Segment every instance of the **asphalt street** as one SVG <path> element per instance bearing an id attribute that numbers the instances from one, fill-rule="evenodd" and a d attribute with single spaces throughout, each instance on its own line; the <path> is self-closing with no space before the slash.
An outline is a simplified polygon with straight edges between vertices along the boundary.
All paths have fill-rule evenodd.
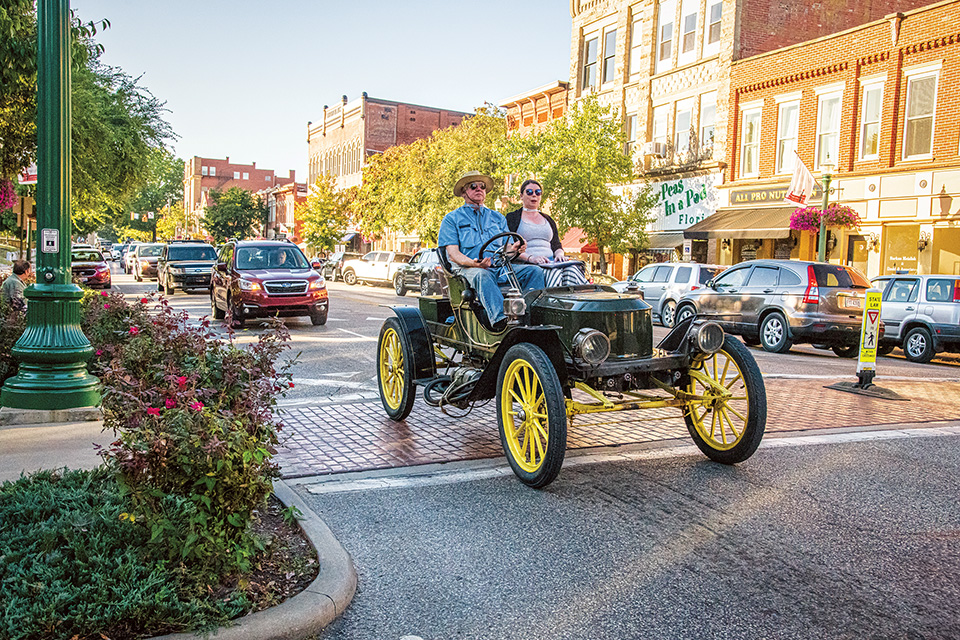
<path id="1" fill-rule="evenodd" d="M 960 515 L 955 506 L 960 468 L 960 426 L 947 435 L 924 429 L 905 434 L 880 432 L 801 439 L 768 439 L 754 458 L 733 468 L 708 462 L 688 447 L 637 452 L 636 459 L 591 463 L 590 457 L 570 460 L 555 483 L 540 491 L 527 488 L 505 472 L 502 461 L 442 468 L 436 475 L 366 474 L 354 482 L 342 477 L 294 487 L 351 552 L 359 575 L 359 589 L 349 609 L 318 637 L 322 639 L 578 639 L 589 638 L 728 639 L 909 638 L 939 639 L 960 638 Z"/>

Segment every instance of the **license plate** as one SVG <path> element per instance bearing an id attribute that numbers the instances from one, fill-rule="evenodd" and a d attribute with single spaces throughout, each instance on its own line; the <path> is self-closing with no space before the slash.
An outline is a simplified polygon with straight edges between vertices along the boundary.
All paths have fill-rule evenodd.
<path id="1" fill-rule="evenodd" d="M 845 298 L 845 307 L 853 309 L 862 309 L 862 302 L 860 298 L 853 297 Z"/>

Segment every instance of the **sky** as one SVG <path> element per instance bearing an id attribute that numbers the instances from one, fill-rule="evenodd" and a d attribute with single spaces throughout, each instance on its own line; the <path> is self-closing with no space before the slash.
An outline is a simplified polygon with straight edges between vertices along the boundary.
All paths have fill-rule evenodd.
<path id="1" fill-rule="evenodd" d="M 70 5 L 84 22 L 107 18 L 112 25 L 95 38 L 105 48 L 101 61 L 121 68 L 167 105 L 166 118 L 180 138 L 172 144 L 178 157 L 224 158 L 273 170 L 283 177 L 293 168 L 300 182 L 307 180 L 307 121 L 319 121 L 324 105 L 334 106 L 345 94 L 351 102 L 365 91 L 372 97 L 469 112 L 488 101 L 494 103 L 557 80 L 568 80 L 571 24 L 568 0 L 488 0 L 478 3 L 449 0 L 275 0 L 271 2 L 236 0 L 72 0 Z"/>

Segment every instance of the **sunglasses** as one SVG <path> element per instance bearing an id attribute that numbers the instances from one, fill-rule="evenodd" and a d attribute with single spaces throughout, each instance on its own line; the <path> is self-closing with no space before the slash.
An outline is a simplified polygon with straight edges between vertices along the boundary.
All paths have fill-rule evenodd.
<path id="1" fill-rule="evenodd" d="M 478 183 L 470 183 L 467 187 L 471 190 L 486 190 L 486 186 L 485 183 L 481 182 L 476 182 Z"/>
<path id="2" fill-rule="evenodd" d="M 539 196 L 543 193 L 541 189 L 525 189 L 525 194 L 529 196 L 533 196 L 534 195 Z"/>

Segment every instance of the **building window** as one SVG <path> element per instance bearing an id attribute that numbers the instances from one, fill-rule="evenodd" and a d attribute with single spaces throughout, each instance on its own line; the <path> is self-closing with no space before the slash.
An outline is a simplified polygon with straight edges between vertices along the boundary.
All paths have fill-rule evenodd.
<path id="1" fill-rule="evenodd" d="M 776 174 L 791 173 L 794 169 L 797 145 L 798 131 L 799 102 L 784 102 L 779 105 L 777 139 Z"/>
<path id="2" fill-rule="evenodd" d="M 268 175 L 264 177 L 266 182 L 270 182 L 271 181 L 271 177 L 272 176 Z"/>
<path id="3" fill-rule="evenodd" d="M 593 87 L 596 82 L 597 72 L 598 38 L 593 38 L 585 42 L 584 49 L 584 61 L 583 88 L 586 89 Z"/>
<path id="4" fill-rule="evenodd" d="M 706 45 L 718 45 L 720 40 L 721 32 L 722 4 L 722 0 L 716 0 L 708 4 L 706 16 L 705 35 Z"/>
<path id="5" fill-rule="evenodd" d="M 626 119 L 626 133 L 627 141 L 625 147 L 625 153 L 628 157 L 632 157 L 636 141 L 637 127 L 638 118 L 637 114 L 629 114 Z"/>
<path id="6" fill-rule="evenodd" d="M 678 101 L 676 104 L 675 127 L 675 153 L 678 159 L 685 160 L 690 150 L 690 143 L 694 98 Z"/>
<path id="7" fill-rule="evenodd" d="M 216 167 L 212 166 L 210 167 L 209 168 L 209 175 L 213 177 L 217 176 L 216 175 Z"/>
<path id="8" fill-rule="evenodd" d="M 681 24 L 682 32 L 680 37 L 678 61 L 681 65 L 693 61 L 696 57 L 696 45 L 697 23 L 699 4 L 699 0 L 683 0 L 681 7 Z"/>
<path id="9" fill-rule="evenodd" d="M 880 124 L 883 86 L 881 83 L 863 87 L 861 110 L 861 136 L 860 155 L 861 159 L 878 158 Z"/>
<path id="10" fill-rule="evenodd" d="M 642 22 L 638 19 L 632 23 L 631 30 L 631 44 L 629 66 L 629 71 L 631 75 L 639 73 L 642 53 L 643 40 L 642 39 Z"/>
<path id="11" fill-rule="evenodd" d="M 235 172 L 237 171 L 233 172 L 233 179 L 238 180 L 239 180 L 241 175 L 240 172 Z"/>
<path id="12" fill-rule="evenodd" d="M 243 180 L 249 180 L 249 174 L 248 172 L 244 172 L 243 175 Z"/>
<path id="13" fill-rule="evenodd" d="M 741 154 L 740 177 L 758 176 L 758 159 L 760 143 L 760 132 L 762 113 L 760 108 L 743 111 L 742 116 L 741 145 Z"/>
<path id="14" fill-rule="evenodd" d="M 817 133 L 816 169 L 825 164 L 836 168 L 839 149 L 839 138 L 841 99 L 841 92 L 819 95 Z"/>
<path id="15" fill-rule="evenodd" d="M 907 92 L 903 158 L 911 158 L 928 156 L 932 155 L 932 147 L 938 79 L 938 73 L 910 76 L 907 80 Z"/>
<path id="16" fill-rule="evenodd" d="M 700 97 L 699 131 L 699 144 L 701 150 L 712 150 L 714 139 L 714 135 L 716 115 L 716 92 L 705 94 Z M 713 154 L 711 153 L 704 157 L 708 157 Z"/>
<path id="17" fill-rule="evenodd" d="M 616 29 L 606 33 L 605 37 L 603 67 L 603 74 L 602 83 L 614 81 L 616 61 L 615 57 L 616 53 Z"/>
<path id="18" fill-rule="evenodd" d="M 663 71 L 672 67 L 672 54 L 673 32 L 675 5 L 673 0 L 660 3 L 658 13 L 657 48 L 657 72 Z"/>
<path id="19" fill-rule="evenodd" d="M 206 166 L 202 166 L 201 169 L 201 175 L 203 176 L 207 176 L 208 174 L 208 167 Z"/>

